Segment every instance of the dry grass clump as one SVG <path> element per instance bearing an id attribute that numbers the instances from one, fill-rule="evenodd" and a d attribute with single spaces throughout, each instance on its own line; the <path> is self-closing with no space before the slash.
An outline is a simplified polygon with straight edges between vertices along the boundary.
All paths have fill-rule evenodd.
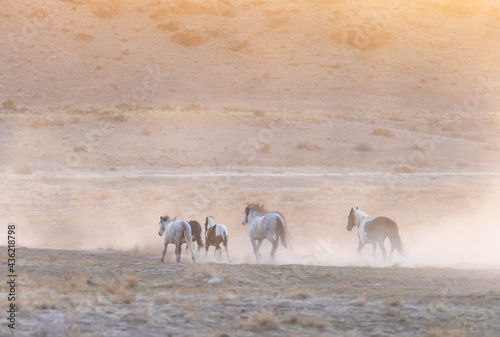
<path id="1" fill-rule="evenodd" d="M 280 322 L 276 315 L 272 311 L 268 310 L 262 310 L 264 311 L 255 312 L 248 320 L 244 320 L 240 321 L 240 326 L 244 329 L 249 331 L 256 332 L 279 329 Z"/>
<path id="2" fill-rule="evenodd" d="M 137 274 L 133 272 L 132 273 L 126 274 L 124 275 L 120 278 L 122 283 L 127 288 L 137 288 L 139 284 L 139 278 Z"/>
<path id="3" fill-rule="evenodd" d="M 165 105 L 161 106 L 161 110 L 164 111 L 177 111 L 177 108 L 173 107 L 168 104 L 163 104 Z"/>
<path id="4" fill-rule="evenodd" d="M 399 173 L 414 173 L 415 171 L 413 167 L 406 165 L 402 164 L 396 165 L 398 166 L 393 167 L 393 170 Z"/>
<path id="5" fill-rule="evenodd" d="M 83 144 L 75 145 L 74 147 L 74 151 L 77 152 L 88 152 L 89 148 L 88 147 L 84 142 Z"/>
<path id="6" fill-rule="evenodd" d="M 388 299 L 387 303 L 388 305 L 393 307 L 396 306 L 400 306 L 402 304 L 401 299 L 399 294 L 394 294 L 393 296 Z"/>
<path id="7" fill-rule="evenodd" d="M 244 48 L 247 47 L 249 43 L 247 39 L 243 39 L 241 40 L 237 40 L 233 41 L 228 45 L 228 49 L 232 51 L 239 51 Z"/>
<path id="8" fill-rule="evenodd" d="M 351 302 L 355 305 L 360 306 L 366 306 L 369 300 L 369 295 L 365 294 L 361 294 L 353 301 Z"/>
<path id="9" fill-rule="evenodd" d="M 198 31 L 194 29 L 185 29 L 187 30 L 180 31 L 172 35 L 172 41 L 175 43 L 186 46 L 197 46 L 203 44 L 207 41 L 207 37 L 202 34 Z"/>
<path id="10" fill-rule="evenodd" d="M 170 302 L 169 298 L 165 295 L 160 295 L 162 294 L 155 296 L 154 303 L 156 305 L 161 305 L 168 304 Z"/>
<path id="11" fill-rule="evenodd" d="M 193 264 L 189 265 L 189 269 L 184 275 L 182 279 L 186 281 L 196 279 L 200 279 L 211 278 L 216 277 L 216 274 L 214 270 L 213 265 L 212 263 L 205 263 L 201 264 Z"/>
<path id="12" fill-rule="evenodd" d="M 82 42 L 89 42 L 95 39 L 94 38 L 92 35 L 85 33 L 77 33 L 75 36 L 75 41 Z"/>
<path id="13" fill-rule="evenodd" d="M 171 31 L 169 32 L 178 31 L 180 28 L 180 23 L 175 21 L 171 21 L 171 22 L 159 24 L 157 25 L 157 29 L 164 31 Z"/>
<path id="14" fill-rule="evenodd" d="M 203 109 L 203 107 L 198 104 L 191 103 L 183 107 L 180 111 L 202 111 Z"/>
<path id="15" fill-rule="evenodd" d="M 98 1 L 92 2 L 92 13 L 97 17 L 103 19 L 107 19 L 118 15 L 122 6 L 122 0 L 107 0 L 103 1 Z"/>
<path id="16" fill-rule="evenodd" d="M 297 144 L 296 148 L 300 150 L 314 151 L 323 149 L 319 146 L 320 145 L 309 143 L 311 142 L 302 142 L 298 144 Z"/>
<path id="17" fill-rule="evenodd" d="M 393 135 L 391 131 L 389 129 L 381 127 L 382 128 L 377 128 L 373 129 L 371 134 L 374 135 L 378 135 L 388 137 L 393 137 Z"/>
<path id="18" fill-rule="evenodd" d="M 323 329 L 324 328 L 328 325 L 328 322 L 324 319 L 311 316 L 302 314 L 294 314 L 284 321 L 284 322 L 304 327 L 317 328 Z"/>
<path id="19" fill-rule="evenodd" d="M 15 102 L 10 99 L 8 99 L 2 103 L 2 109 L 7 111 L 14 112 L 24 112 L 28 109 L 24 108 L 18 108 L 15 103 Z"/>
<path id="20" fill-rule="evenodd" d="M 32 117 L 34 118 L 30 118 L 28 122 L 28 126 L 34 128 L 39 128 L 44 127 L 50 125 L 49 121 L 46 120 L 46 119 L 39 117 Z"/>
<path id="21" fill-rule="evenodd" d="M 316 294 L 314 290 L 312 289 L 299 286 L 295 286 L 290 288 L 286 291 L 287 298 L 288 297 L 292 299 L 301 300 L 302 300 L 310 298 L 315 296 Z"/>
<path id="22" fill-rule="evenodd" d="M 90 277 L 88 274 L 82 273 L 76 273 L 72 271 L 66 269 L 63 273 L 63 277 L 64 279 L 71 288 L 74 288 L 83 287 L 91 284 Z"/>
<path id="23" fill-rule="evenodd" d="M 471 337 L 474 335 L 469 334 L 457 329 L 453 329 L 446 331 L 441 330 L 439 329 L 431 328 L 431 329 L 427 331 L 425 337 Z"/>
<path id="24" fill-rule="evenodd" d="M 373 149 L 369 144 L 365 143 L 361 143 L 356 146 L 353 148 L 357 151 L 364 152 L 369 152 L 373 151 Z"/>
<path id="25" fill-rule="evenodd" d="M 106 283 L 105 289 L 109 294 L 114 295 L 114 299 L 116 302 L 129 304 L 135 301 L 135 294 L 130 290 L 137 288 L 139 284 L 139 276 L 135 273 L 131 273 L 129 274 L 125 274 Z"/>
<path id="26" fill-rule="evenodd" d="M 47 295 L 42 295 L 44 296 L 37 296 L 37 298 L 32 301 L 31 302 L 30 308 L 31 307 L 35 309 L 43 310 L 52 309 L 56 309 L 56 306 L 55 302 L 51 297 Z"/>
<path id="27" fill-rule="evenodd" d="M 128 102 L 123 102 L 117 105 L 116 106 L 117 109 L 123 111 L 135 111 L 140 109 L 141 103 L 139 102 L 134 103 Z"/>
<path id="28" fill-rule="evenodd" d="M 17 107 L 15 103 L 10 98 L 2 103 L 2 109 L 12 111 L 17 111 Z"/>
<path id="29" fill-rule="evenodd" d="M 128 304 L 135 302 L 136 298 L 136 295 L 130 291 L 122 291 L 116 298 L 116 302 Z"/>
<path id="30" fill-rule="evenodd" d="M 266 144 L 265 144 L 259 148 L 259 152 L 264 153 L 269 153 L 270 149 L 270 144 L 268 143 Z"/>
<path id="31" fill-rule="evenodd" d="M 106 283 L 106 284 L 105 288 L 107 292 L 114 295 L 118 293 L 122 290 L 122 284 L 116 279 L 115 279 Z"/>

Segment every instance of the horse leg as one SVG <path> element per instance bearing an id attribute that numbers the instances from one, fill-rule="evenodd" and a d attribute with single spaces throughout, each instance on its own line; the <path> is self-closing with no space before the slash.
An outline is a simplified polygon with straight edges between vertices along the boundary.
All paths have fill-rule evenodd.
<path id="1" fill-rule="evenodd" d="M 181 250 L 181 244 L 179 243 L 175 243 L 176 247 L 175 253 L 176 255 L 176 262 L 178 263 L 180 262 Z"/>
<path id="2" fill-rule="evenodd" d="M 263 241 L 263 239 L 259 240 L 258 239 L 257 250 L 259 250 L 261 245 Z"/>
<path id="3" fill-rule="evenodd" d="M 275 240 L 272 235 L 268 235 L 267 238 L 271 243 L 272 244 L 271 257 L 274 258 L 274 255 L 278 245 L 278 239 Z"/>
<path id="4" fill-rule="evenodd" d="M 378 243 L 379 246 L 382 252 L 383 256 L 383 263 L 387 262 L 386 261 L 387 256 L 387 252 L 385 247 L 384 245 L 384 241 L 382 240 L 381 239 Z"/>
<path id="5" fill-rule="evenodd" d="M 228 261 L 230 263 L 231 261 L 229 256 L 228 247 L 227 243 L 223 246 L 225 246 L 225 249 Z"/>
<path id="6" fill-rule="evenodd" d="M 254 252 L 256 259 L 257 263 L 259 263 L 259 256 L 258 249 L 259 247 L 257 245 L 255 241 L 255 239 L 251 238 L 251 242 L 254 250 Z"/>
<path id="7" fill-rule="evenodd" d="M 360 240 L 358 246 L 357 251 L 359 256 L 362 260 L 362 256 L 361 251 L 364 245 L 365 244 L 360 243 L 362 242 Z"/>
<path id="8" fill-rule="evenodd" d="M 165 243 L 164 246 L 164 248 L 161 260 L 159 261 L 163 262 L 164 261 L 164 257 L 166 253 L 167 249 L 168 243 Z"/>

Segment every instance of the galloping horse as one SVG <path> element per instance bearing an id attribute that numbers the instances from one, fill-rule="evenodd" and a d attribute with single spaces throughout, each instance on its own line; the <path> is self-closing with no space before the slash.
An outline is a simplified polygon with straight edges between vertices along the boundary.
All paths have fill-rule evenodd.
<path id="1" fill-rule="evenodd" d="M 197 242 L 198 252 L 199 254 L 199 252 L 203 246 L 203 243 L 201 237 L 202 232 L 202 228 L 199 222 L 195 220 L 190 220 L 186 222 L 188 222 L 191 228 L 192 240 L 192 242 Z M 186 249 L 188 249 L 187 246 Z"/>
<path id="2" fill-rule="evenodd" d="M 224 225 L 215 223 L 214 217 L 208 216 L 205 223 L 205 240 L 206 256 L 208 252 L 209 246 L 215 246 L 214 256 L 216 256 L 217 251 L 219 251 L 219 261 L 221 258 L 221 249 L 220 244 L 222 243 L 224 245 L 228 261 L 230 263 L 230 259 L 228 251 L 228 242 L 229 236 L 227 228 Z"/>
<path id="3" fill-rule="evenodd" d="M 285 222 L 285 228 L 286 226 L 286 221 L 284 215 L 279 211 L 270 211 L 266 209 L 264 204 L 254 203 L 249 203 L 248 206 L 253 208 L 258 214 L 262 216 L 267 214 L 270 213 L 275 213 L 281 216 Z"/>
<path id="4" fill-rule="evenodd" d="M 244 213 L 242 224 L 250 223 L 249 234 L 254 250 L 257 262 L 259 262 L 259 249 L 263 239 L 267 238 L 272 244 L 271 255 L 273 258 L 280 239 L 284 247 L 287 248 L 287 238 L 290 238 L 284 219 L 278 213 L 268 213 L 262 216 L 256 211 L 254 205 L 247 204 Z M 277 237 L 274 237 L 275 233 Z"/>
<path id="5" fill-rule="evenodd" d="M 361 251 L 364 245 L 368 243 L 373 245 L 373 255 L 376 256 L 376 248 L 378 244 L 386 261 L 386 250 L 384 244 L 385 239 L 388 237 L 391 243 L 391 248 L 390 257 L 396 248 L 403 257 L 404 253 L 403 245 L 399 234 L 397 224 L 392 220 L 386 217 L 379 216 L 381 217 L 372 218 L 360 210 L 351 208 L 348 218 L 347 230 L 351 231 L 354 226 L 358 226 L 358 239 L 359 237 L 358 253 L 361 257 Z"/>
<path id="6" fill-rule="evenodd" d="M 168 216 L 161 216 L 160 218 L 158 235 L 161 236 L 164 234 L 164 248 L 162 256 L 161 261 L 163 261 L 169 243 L 172 243 L 176 245 L 176 251 L 175 249 L 176 258 L 176 262 L 180 262 L 181 248 L 181 243 L 186 243 L 189 250 L 192 256 L 192 261 L 195 262 L 194 250 L 193 247 L 191 233 L 191 228 L 187 221 L 181 220 L 172 219 Z"/>

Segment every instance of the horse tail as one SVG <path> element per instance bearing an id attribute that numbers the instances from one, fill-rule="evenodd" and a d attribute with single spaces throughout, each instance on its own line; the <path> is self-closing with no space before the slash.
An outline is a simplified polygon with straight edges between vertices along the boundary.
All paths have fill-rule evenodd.
<path id="1" fill-rule="evenodd" d="M 192 234 L 195 238 L 196 241 L 198 245 L 198 247 L 202 247 L 204 246 L 202 242 L 201 236 L 202 234 L 202 230 L 200 222 L 194 221 L 194 225 L 195 225 L 197 230 L 196 232 L 196 236 L 193 232 Z"/>
<path id="2" fill-rule="evenodd" d="M 184 235 L 186 243 L 188 249 L 191 254 L 193 262 L 195 261 L 195 258 L 193 245 L 191 232 L 191 228 L 189 223 L 185 221 L 182 221 Z"/>
<path id="3" fill-rule="evenodd" d="M 286 225 L 283 218 L 280 215 L 277 220 L 277 226 L 276 231 L 277 235 L 277 239 L 280 239 L 281 237 L 281 241 L 284 247 L 287 248 L 287 239 L 289 236 L 288 229 L 287 231 Z"/>
<path id="4" fill-rule="evenodd" d="M 398 231 L 397 224 L 393 221 L 394 226 L 389 236 L 389 239 L 391 243 L 391 246 L 395 248 L 402 256 L 405 256 L 405 252 L 403 244 Z"/>
<path id="5" fill-rule="evenodd" d="M 223 240 L 223 245 L 226 246 L 227 246 L 229 237 L 228 231 L 226 227 L 224 227 L 226 226 L 222 227 L 222 231 L 221 235 Z"/>

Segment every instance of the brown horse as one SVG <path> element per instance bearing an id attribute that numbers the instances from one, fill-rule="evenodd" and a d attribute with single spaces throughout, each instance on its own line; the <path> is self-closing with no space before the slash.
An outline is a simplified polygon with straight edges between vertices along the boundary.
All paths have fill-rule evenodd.
<path id="1" fill-rule="evenodd" d="M 203 243 L 201 238 L 202 232 L 202 228 L 199 222 L 195 220 L 190 220 L 186 222 L 188 222 L 191 228 L 192 240 L 194 243 L 196 240 L 198 248 L 198 252 L 200 251 L 203 246 Z"/>
<path id="2" fill-rule="evenodd" d="M 228 251 L 228 239 L 229 237 L 227 228 L 224 225 L 215 223 L 214 217 L 208 216 L 205 223 L 205 240 L 206 256 L 210 246 L 215 246 L 214 256 L 216 256 L 218 250 L 219 252 L 219 261 L 221 258 L 221 249 L 220 244 L 222 243 L 224 245 L 227 256 L 228 262 L 231 262 Z"/>
<path id="3" fill-rule="evenodd" d="M 403 244 L 399 235 L 397 224 L 389 218 L 380 216 L 381 217 L 372 218 L 360 210 L 351 208 L 348 218 L 347 230 L 351 231 L 354 226 L 358 226 L 358 239 L 359 237 L 358 253 L 361 257 L 361 251 L 364 245 L 368 243 L 373 245 L 373 253 L 376 257 L 376 248 L 378 244 L 386 261 L 386 250 L 384 244 L 385 239 L 389 238 L 391 245 L 390 257 L 396 248 L 400 254 L 404 256 Z"/>

